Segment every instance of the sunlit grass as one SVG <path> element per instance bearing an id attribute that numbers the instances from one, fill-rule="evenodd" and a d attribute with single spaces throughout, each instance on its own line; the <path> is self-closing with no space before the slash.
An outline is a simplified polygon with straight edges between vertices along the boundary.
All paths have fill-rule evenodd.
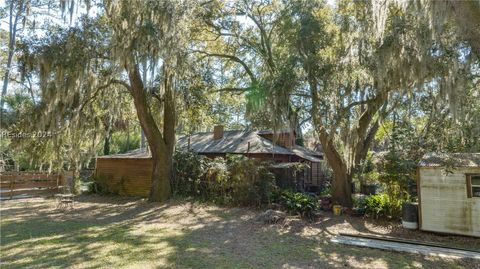
<path id="1" fill-rule="evenodd" d="M 369 249 L 342 246 L 330 243 L 328 234 L 312 228 L 309 232 L 292 230 L 279 226 L 265 226 L 254 221 L 255 211 L 233 208 L 221 208 L 196 204 L 186 201 L 172 201 L 165 205 L 151 204 L 144 201 L 118 198 L 90 196 L 81 198 L 73 212 L 56 211 L 54 201 L 46 199 L 31 199 L 27 201 L 14 201 L 2 202 L 1 235 L 1 268 L 170 268 L 333 268 L 342 267 L 367 268 L 462 268 L 470 265 L 466 262 L 450 261 Z"/>

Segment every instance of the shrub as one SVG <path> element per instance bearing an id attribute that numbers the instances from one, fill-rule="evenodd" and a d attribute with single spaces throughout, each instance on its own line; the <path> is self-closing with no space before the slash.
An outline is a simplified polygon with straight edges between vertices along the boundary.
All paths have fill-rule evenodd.
<path id="1" fill-rule="evenodd" d="M 176 151 L 174 155 L 173 172 L 173 189 L 175 193 L 183 195 L 195 195 L 200 193 L 203 186 L 201 181 L 205 174 L 208 168 L 208 160 L 203 156 L 198 155 L 193 152 L 185 151 Z"/>
<path id="2" fill-rule="evenodd" d="M 88 186 L 88 192 L 92 193 L 103 194 L 107 194 L 111 193 L 106 182 L 108 181 L 108 178 L 106 176 L 102 175 L 98 175 L 94 177 L 92 177 L 93 181 L 93 183 Z"/>
<path id="3" fill-rule="evenodd" d="M 227 157 L 228 168 L 230 175 L 230 184 L 232 188 L 232 201 L 234 204 L 245 205 L 251 205 L 260 206 L 258 205 L 269 203 L 272 195 L 272 191 L 275 187 L 274 176 L 268 169 L 266 163 L 240 155 L 231 155 Z"/>
<path id="4" fill-rule="evenodd" d="M 307 194 L 297 192 L 287 191 L 282 191 L 279 196 L 280 204 L 286 207 L 290 214 L 298 214 L 305 218 L 312 219 L 313 217 L 313 213 L 318 207 L 318 201 L 313 197 Z"/>
<path id="5" fill-rule="evenodd" d="M 207 161 L 206 170 L 204 176 L 205 177 L 199 181 L 205 186 L 196 194 L 204 200 L 209 201 L 209 200 L 219 204 L 228 204 L 233 203 L 229 192 L 230 186 L 229 173 L 225 158 L 216 158 L 215 159 Z"/>
<path id="6" fill-rule="evenodd" d="M 383 193 L 369 196 L 365 199 L 365 204 L 367 213 L 371 214 L 376 218 L 381 217 L 398 218 L 401 213 L 401 208 L 402 202 L 397 199 L 391 199 L 388 194 Z"/>
<path id="7" fill-rule="evenodd" d="M 354 195 L 352 196 L 353 208 L 365 208 L 366 206 L 366 199 L 365 195 Z"/>
<path id="8" fill-rule="evenodd" d="M 240 155 L 230 155 L 225 158 L 220 158 L 210 159 L 196 154 L 192 152 L 176 152 L 174 159 L 174 176 L 173 189 L 176 194 L 187 195 L 206 201 L 211 201 L 220 204 L 258 206 L 269 202 L 272 191 L 274 188 L 274 176 L 268 169 L 266 163 Z"/>
<path id="9" fill-rule="evenodd" d="M 321 191 L 319 195 L 322 198 L 326 198 L 331 197 L 331 192 L 332 194 L 331 187 L 329 186 L 325 186 L 327 187 L 324 187 Z"/>

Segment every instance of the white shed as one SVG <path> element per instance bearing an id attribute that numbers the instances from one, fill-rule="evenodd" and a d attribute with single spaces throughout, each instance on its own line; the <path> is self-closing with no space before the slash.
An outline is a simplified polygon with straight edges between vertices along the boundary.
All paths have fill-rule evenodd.
<path id="1" fill-rule="evenodd" d="M 419 201 L 419 224 L 421 230 L 472 236 L 480 237 L 480 153 L 456 153 L 452 154 L 426 154 L 419 164 L 417 181 Z"/>

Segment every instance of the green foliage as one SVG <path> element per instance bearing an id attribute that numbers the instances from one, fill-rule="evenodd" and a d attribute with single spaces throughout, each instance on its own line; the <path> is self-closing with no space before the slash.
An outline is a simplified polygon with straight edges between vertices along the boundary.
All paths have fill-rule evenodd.
<path id="1" fill-rule="evenodd" d="M 402 205 L 403 201 L 391 197 L 385 193 L 381 193 L 383 194 L 379 194 L 368 196 L 365 200 L 365 204 L 367 213 L 372 214 L 373 217 L 377 218 L 379 217 L 398 218 L 400 217 Z"/>
<path id="2" fill-rule="evenodd" d="M 228 169 L 230 176 L 230 182 L 232 189 L 232 199 L 234 204 L 239 204 L 246 205 L 250 204 L 257 205 L 268 203 L 270 200 L 271 193 L 274 186 L 274 177 L 267 167 L 268 164 L 260 162 L 254 159 L 248 158 L 242 155 L 229 155 L 227 158 Z"/>
<path id="3" fill-rule="evenodd" d="M 331 197 L 332 189 L 331 191 L 331 186 L 325 186 L 320 193 L 319 196 L 322 197 L 326 198 L 327 197 Z"/>
<path id="4" fill-rule="evenodd" d="M 355 195 L 352 197 L 353 207 L 354 208 L 365 208 L 366 206 L 366 197 L 362 195 Z"/>
<path id="5" fill-rule="evenodd" d="M 281 192 L 277 196 L 278 201 L 281 205 L 285 206 L 288 211 L 292 214 L 298 214 L 305 218 L 309 219 L 313 219 L 313 213 L 319 206 L 318 201 L 313 197 L 307 194 L 303 193 L 295 192 L 286 190 Z"/>
<path id="6" fill-rule="evenodd" d="M 126 130 L 123 132 L 117 132 L 113 133 L 111 138 L 110 145 L 110 154 L 123 153 L 127 152 L 131 150 L 136 149 L 140 147 L 140 141 L 141 139 L 140 134 L 140 130 L 136 129 L 134 133 L 130 130 Z"/>
<path id="7" fill-rule="evenodd" d="M 253 206 L 259 206 L 270 202 L 270 198 L 274 187 L 274 178 L 272 173 L 268 169 L 266 164 L 253 159 L 247 158 L 241 155 L 232 155 L 225 158 L 217 158 L 211 159 L 192 152 L 187 152 L 177 151 L 174 156 L 174 169 L 175 179 L 173 183 L 173 188 L 175 193 L 194 197 L 206 201 L 211 201 L 219 204 Z"/>
<path id="8" fill-rule="evenodd" d="M 102 175 L 98 175 L 92 178 L 94 183 L 88 185 L 88 192 L 90 193 L 105 194 L 109 194 L 112 192 L 111 191 L 108 187 L 107 183 L 105 183 L 109 180 L 106 176 Z"/>
<path id="9" fill-rule="evenodd" d="M 187 151 L 176 151 L 174 157 L 174 165 L 173 163 L 174 175 L 173 188 L 176 193 L 184 195 L 189 195 L 196 196 L 202 193 L 201 189 L 203 188 L 203 180 L 207 172 L 208 166 L 208 161 L 205 156 L 198 155 L 193 152 Z"/>
<path id="10" fill-rule="evenodd" d="M 206 130 L 217 122 L 226 123 L 230 127 L 295 125 L 302 121 L 318 130 L 328 130 L 323 134 L 340 158 L 337 164 L 357 173 L 361 182 L 381 182 L 390 200 L 400 201 L 408 198 L 404 191 L 412 177 L 412 164 L 427 151 L 480 151 L 480 98 L 478 87 L 478 57 L 457 28 L 446 25 L 433 43 L 427 17 L 383 4 L 384 13 L 380 20 L 371 9 L 378 1 L 340 1 L 333 7 L 322 1 L 233 1 L 230 5 L 218 1 L 117 1 L 107 0 L 98 2 L 97 16 L 77 16 L 71 24 L 54 26 L 47 22 L 41 27 L 46 34 L 37 35 L 21 30 L 16 41 L 15 58 L 21 74 L 12 73 L 19 96 L 10 96 L 9 108 L 2 122 L 9 131 L 50 131 L 56 135 L 41 140 L 35 139 L 9 140 L 0 144 L 22 167 L 58 169 L 68 166 L 78 170 L 98 152 L 105 134 L 113 133 L 111 152 L 124 152 L 138 145 L 138 135 L 127 144 L 124 125 L 135 126 L 132 98 L 127 97 L 125 86 L 130 87 L 125 71 L 145 64 L 145 68 L 139 68 L 155 120 L 160 130 L 164 122 L 158 110 L 165 102 L 159 82 L 163 80 L 163 64 L 168 63 L 175 72 L 175 101 L 180 134 Z M 255 196 L 253 189 L 264 191 L 269 187 L 256 177 L 266 172 L 259 168 L 248 174 L 240 169 L 251 169 L 255 165 L 245 160 L 198 160 L 177 169 L 186 173 L 178 191 L 217 197 L 224 203 L 244 203 L 248 200 L 266 201 L 265 195 Z M 368 161 L 364 167 L 357 167 L 371 143 L 368 139 L 374 135 L 381 150 L 390 143 L 403 146 L 401 150 L 397 148 L 374 170 Z M 380 43 L 375 37 L 375 28 L 381 29 L 383 38 Z M 25 16 L 21 13 L 20 20 L 32 24 L 33 17 Z M 392 110 L 398 113 L 399 119 L 391 119 Z M 66 0 L 59 3 L 64 12 Z M 7 37 L 4 30 L 0 38 L 5 41 Z"/>
<path id="11" fill-rule="evenodd" d="M 394 116 L 394 120 L 391 133 L 389 150 L 386 155 L 382 156 L 377 164 L 378 180 L 384 188 L 387 198 L 384 210 L 382 210 L 382 214 L 392 217 L 398 217 L 401 212 L 401 205 L 406 201 L 410 199 L 408 191 L 409 184 L 414 181 L 416 168 L 416 161 L 412 159 L 412 156 L 403 142 L 411 135 L 410 128 L 403 128 L 402 126 L 398 126 Z"/>

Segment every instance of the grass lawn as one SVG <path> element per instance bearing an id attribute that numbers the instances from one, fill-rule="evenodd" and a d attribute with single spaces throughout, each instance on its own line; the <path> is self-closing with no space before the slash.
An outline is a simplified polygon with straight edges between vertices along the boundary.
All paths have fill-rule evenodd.
<path id="1" fill-rule="evenodd" d="M 289 220 L 286 225 L 264 225 L 255 221 L 256 211 L 238 208 L 225 208 L 194 203 L 184 200 L 174 200 L 164 204 L 148 203 L 144 200 L 114 197 L 81 196 L 73 211 L 56 210 L 54 199 L 34 198 L 1 202 L 1 268 L 208 268 L 475 268 L 476 264 L 470 260 L 451 260 L 333 244 L 328 240 L 340 230 L 367 230 L 371 228 L 363 222 L 354 223 L 343 217 L 327 217 L 318 223 L 309 225 L 300 220 Z"/>

